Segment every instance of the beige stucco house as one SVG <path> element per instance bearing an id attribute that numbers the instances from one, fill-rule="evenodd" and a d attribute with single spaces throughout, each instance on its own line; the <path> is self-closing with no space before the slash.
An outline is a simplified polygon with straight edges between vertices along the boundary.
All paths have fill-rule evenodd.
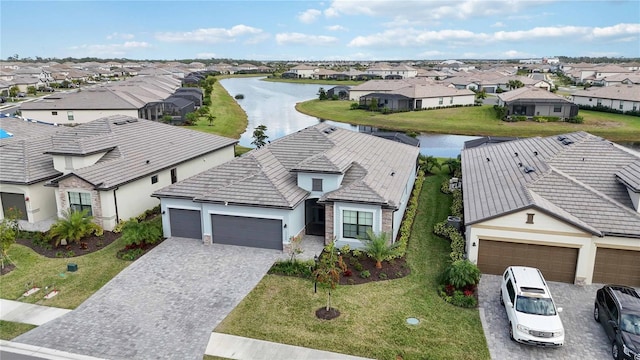
<path id="1" fill-rule="evenodd" d="M 478 265 L 482 273 L 501 274 L 509 264 L 539 267 L 547 280 L 581 284 L 605 283 L 609 282 L 640 286 L 640 189 L 640 154 L 585 132 L 577 132 L 557 136 L 528 138 L 464 149 L 461 154 L 466 252 L 469 259 Z"/>
<path id="2" fill-rule="evenodd" d="M 232 159 L 236 140 L 137 118 L 124 116 L 111 116 L 73 127 L 55 126 L 29 122 L 14 118 L 0 118 L 0 128 L 11 133 L 11 137 L 0 140 L 0 205 L 2 218 L 12 208 L 20 211 L 23 228 L 35 227 L 52 222 L 69 210 L 87 210 L 104 229 L 112 230 L 118 222 L 138 215 L 146 210 L 159 205 L 159 201 L 151 196 L 152 192 Z"/>

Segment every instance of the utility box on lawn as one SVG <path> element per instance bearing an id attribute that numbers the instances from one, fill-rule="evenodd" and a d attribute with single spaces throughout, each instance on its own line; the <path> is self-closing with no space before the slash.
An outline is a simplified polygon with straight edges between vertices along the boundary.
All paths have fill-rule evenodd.
<path id="1" fill-rule="evenodd" d="M 75 263 L 68 263 L 67 266 L 67 271 L 72 272 L 74 272 L 78 270 L 78 265 Z"/>

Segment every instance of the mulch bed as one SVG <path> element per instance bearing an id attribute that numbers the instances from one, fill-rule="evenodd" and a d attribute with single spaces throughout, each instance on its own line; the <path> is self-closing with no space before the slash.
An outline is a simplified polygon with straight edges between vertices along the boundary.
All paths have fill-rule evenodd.
<path id="1" fill-rule="evenodd" d="M 363 254 L 356 258 L 351 253 L 343 255 L 343 260 L 348 269 L 340 277 L 340 285 L 354 285 L 368 283 L 374 281 L 379 281 L 390 280 L 404 277 L 410 274 L 410 270 L 405 257 L 397 258 L 390 261 L 383 261 L 381 269 L 376 268 L 375 261 Z M 365 277 L 363 273 L 369 271 L 370 277 Z"/>
<path id="2" fill-rule="evenodd" d="M 337 309 L 333 308 L 329 308 L 329 310 L 326 309 L 326 307 L 322 307 L 316 310 L 316 316 L 320 319 L 326 320 L 330 320 L 340 316 L 340 312 Z"/>
<path id="3" fill-rule="evenodd" d="M 101 249 L 118 239 L 121 235 L 120 233 L 116 233 L 109 231 L 104 231 L 102 236 L 98 236 L 94 235 L 84 238 L 80 241 L 75 243 L 71 243 L 65 246 L 62 245 L 54 246 L 52 241 L 50 247 L 45 247 L 38 245 L 33 239 L 19 238 L 15 242 L 30 248 L 39 254 L 49 258 L 72 257 L 85 255 Z"/>

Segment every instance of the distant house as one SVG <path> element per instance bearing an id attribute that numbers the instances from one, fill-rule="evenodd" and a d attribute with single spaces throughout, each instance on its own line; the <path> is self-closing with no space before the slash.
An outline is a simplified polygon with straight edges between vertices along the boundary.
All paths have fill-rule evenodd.
<path id="1" fill-rule="evenodd" d="M 374 98 L 379 108 L 387 108 L 393 111 L 405 111 L 457 106 L 469 106 L 474 105 L 475 99 L 475 92 L 465 89 L 461 90 L 437 84 L 411 84 L 402 88 L 384 93 L 371 93 L 360 97 L 359 102 L 361 106 L 368 107 Z"/>
<path id="2" fill-rule="evenodd" d="M 469 260 L 477 264 L 483 273 L 501 274 L 507 266 L 514 264 L 537 267 L 543 272 L 547 280 L 583 284 L 614 282 L 640 287 L 640 154 L 585 132 L 576 132 L 557 136 L 527 138 L 463 148 L 461 155 L 466 251 Z"/>
<path id="3" fill-rule="evenodd" d="M 393 65 L 385 63 L 376 63 L 367 68 L 364 72 L 370 75 L 378 76 L 383 79 L 389 79 L 387 80 L 398 79 L 413 78 L 417 76 L 418 72 L 418 69 L 406 64 L 401 64 Z"/>
<path id="4" fill-rule="evenodd" d="M 558 117 L 562 119 L 575 117 L 578 113 L 578 106 L 572 103 L 563 97 L 537 87 L 524 87 L 498 94 L 498 106 L 503 106 L 507 108 L 507 116 L 524 116 L 528 117 L 541 116 L 547 116 Z"/>
<path id="5" fill-rule="evenodd" d="M 162 101 L 170 97 L 180 86 L 179 80 L 169 76 L 143 76 L 102 86 L 83 90 L 79 92 L 59 93 L 34 101 L 21 103 L 20 109 L 24 117 L 50 123 L 61 124 L 76 124 L 89 122 L 104 117 L 114 115 L 122 115 L 153 120 L 162 119 L 163 111 Z"/>
<path id="6" fill-rule="evenodd" d="M 208 242 L 283 250 L 289 245 L 292 237 L 306 234 L 323 236 L 327 244 L 334 241 L 339 247 L 348 244 L 352 248 L 362 248 L 361 238 L 368 229 L 378 234 L 384 232 L 395 242 L 417 173 L 416 163 L 420 148 L 321 123 L 290 134 L 205 172 L 155 191 L 153 195 L 161 199 L 165 236 L 199 239 Z"/>
<path id="7" fill-rule="evenodd" d="M 578 90 L 572 94 L 572 102 L 580 106 L 591 107 L 601 107 L 613 109 L 623 112 L 636 112 L 640 111 L 640 85 L 614 85 L 616 86 L 596 87 L 591 87 L 585 90 Z"/>
<path id="8" fill-rule="evenodd" d="M 347 100 L 349 97 L 349 93 L 350 87 L 348 86 L 336 86 L 327 90 L 327 96 L 332 99 L 335 95 L 340 100 Z"/>
<path id="9" fill-rule="evenodd" d="M 300 64 L 300 65 L 295 66 L 287 71 L 287 73 L 290 73 L 295 74 L 296 79 L 297 78 L 313 78 L 315 73 L 318 69 L 317 67 L 304 64 Z"/>
<path id="10" fill-rule="evenodd" d="M 236 140 L 151 121 L 124 116 L 111 116 L 73 127 L 54 126 L 24 121 L 16 118 L 0 118 L 0 127 L 14 136 L 0 140 L 0 199 L 2 212 L 0 218 L 4 218 L 11 207 L 20 211 L 23 229 L 29 229 L 31 225 L 39 223 L 51 223 L 69 209 L 87 210 L 104 229 L 112 230 L 119 220 L 127 220 L 159 204 L 158 200 L 150 196 L 153 191 L 186 178 L 233 159 Z"/>

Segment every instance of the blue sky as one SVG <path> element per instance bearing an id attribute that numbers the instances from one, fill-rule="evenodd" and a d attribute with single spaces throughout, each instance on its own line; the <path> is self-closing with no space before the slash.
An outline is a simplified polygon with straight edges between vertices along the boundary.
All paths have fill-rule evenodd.
<path id="1" fill-rule="evenodd" d="M 380 60 L 512 59 L 561 56 L 620 57 L 640 57 L 640 1 L 514 0 L 473 0 L 417 1 L 395 0 L 273 1 L 64 1 L 0 0 L 0 58 L 5 59 L 16 54 L 20 57 L 85 57 L 171 60 L 201 58 L 225 58 L 255 60 Z"/>

